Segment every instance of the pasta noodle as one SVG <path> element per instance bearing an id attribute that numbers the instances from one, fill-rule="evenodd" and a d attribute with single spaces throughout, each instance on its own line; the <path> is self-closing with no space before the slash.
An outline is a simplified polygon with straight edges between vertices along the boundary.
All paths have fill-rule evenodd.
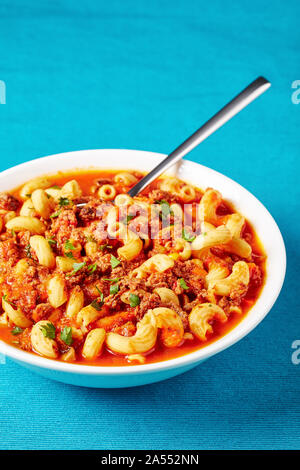
<path id="1" fill-rule="evenodd" d="M 65 362 L 108 366 L 123 365 L 144 367 L 144 364 L 173 358 L 192 352 L 222 337 L 240 321 L 259 296 L 265 277 L 265 255 L 249 222 L 223 199 L 219 191 L 209 187 L 203 192 L 197 188 L 175 177 L 163 177 L 152 183 L 138 196 L 132 197 L 126 192 L 143 176 L 134 171 L 75 171 L 36 178 L 9 193 L 0 193 L 0 294 L 2 298 L 0 313 L 0 339 L 26 351 L 30 351 L 46 358 Z"/>

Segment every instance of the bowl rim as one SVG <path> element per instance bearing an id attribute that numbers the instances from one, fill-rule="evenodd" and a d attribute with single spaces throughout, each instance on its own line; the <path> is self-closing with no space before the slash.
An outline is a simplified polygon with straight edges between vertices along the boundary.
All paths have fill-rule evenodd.
<path id="1" fill-rule="evenodd" d="M 278 297 L 284 281 L 286 269 L 286 251 L 282 235 L 273 217 L 261 202 L 250 192 L 244 187 L 225 175 L 210 168 L 185 158 L 178 164 L 194 167 L 197 172 L 202 169 L 223 180 L 242 193 L 258 207 L 265 212 L 265 216 L 272 229 L 277 244 L 278 268 L 276 282 L 273 286 L 272 295 L 265 300 L 264 309 L 245 325 L 242 321 L 222 337 L 206 346 L 192 352 L 176 358 L 148 364 L 121 366 L 96 366 L 71 363 L 67 363 L 42 357 L 38 355 L 18 349 L 0 340 L 0 353 L 18 362 L 44 369 L 67 373 L 92 376 L 114 376 L 138 374 L 149 374 L 156 372 L 195 365 L 235 344 L 252 331 L 268 314 Z M 0 179 L 6 176 L 10 176 L 15 172 L 32 167 L 41 163 L 45 163 L 45 167 L 55 157 L 66 159 L 80 153 L 102 152 L 139 154 L 152 159 L 162 160 L 167 155 L 159 153 L 139 150 L 121 149 L 89 149 L 55 154 L 38 158 L 19 164 L 0 172 Z M 83 166 L 79 167 L 74 166 L 73 170 L 82 169 L 87 170 L 91 168 L 98 169 L 102 166 Z M 263 295 L 264 289 L 268 282 L 268 273 L 266 281 L 259 298 L 254 307 Z M 56 171 L 73 171 L 70 166 L 63 170 L 59 169 Z M 40 176 L 53 173 L 39 173 Z M 244 318 L 248 317 L 252 309 L 251 309 Z M 124 171 L 127 165 L 121 165 Z"/>

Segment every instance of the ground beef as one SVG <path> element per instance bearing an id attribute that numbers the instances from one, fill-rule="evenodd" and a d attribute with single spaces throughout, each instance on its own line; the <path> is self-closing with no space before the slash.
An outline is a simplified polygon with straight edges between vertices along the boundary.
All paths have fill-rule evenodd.
<path id="1" fill-rule="evenodd" d="M 82 222 L 86 222 L 92 220 L 94 220 L 96 217 L 96 208 L 88 204 L 81 208 L 79 208 L 77 215 L 78 219 Z"/>
<path id="2" fill-rule="evenodd" d="M 56 236 L 57 242 L 57 246 L 62 249 L 64 244 L 67 239 L 70 239 L 72 230 L 76 227 L 78 223 L 75 212 L 71 209 L 63 209 L 57 218 L 52 219 L 51 233 Z"/>
<path id="3" fill-rule="evenodd" d="M 99 328 L 103 328 L 107 331 L 111 331 L 118 327 L 119 327 L 130 321 L 136 320 L 135 319 L 135 315 L 133 311 L 129 311 L 125 312 L 120 312 L 113 315 L 108 316 L 104 317 L 97 321 L 97 325 Z"/>
<path id="4" fill-rule="evenodd" d="M 136 332 L 136 325 L 131 321 L 127 322 L 124 325 L 116 327 L 112 331 L 121 335 L 127 337 L 133 336 Z"/>
<path id="5" fill-rule="evenodd" d="M 261 285 L 262 281 L 262 272 L 260 268 L 260 267 L 253 263 L 249 263 L 248 265 L 249 269 L 250 279 L 250 283 L 253 287 L 257 287 Z"/>
<path id="6" fill-rule="evenodd" d="M 205 277 L 208 273 L 206 271 L 192 261 L 189 260 L 184 262 L 182 261 L 176 261 L 174 266 L 173 271 L 178 278 L 183 278 L 189 288 L 188 292 L 189 294 L 200 295 L 205 285 Z"/>
<path id="7" fill-rule="evenodd" d="M 20 203 L 17 198 L 16 198 L 10 194 L 6 193 L 0 193 L 0 208 L 1 210 L 10 211 L 14 211 L 18 209 L 20 204 Z"/>
<path id="8" fill-rule="evenodd" d="M 143 279 L 131 278 L 127 276 L 125 276 L 125 277 L 121 279 L 120 284 L 126 290 L 133 292 L 140 290 L 146 291 L 146 281 Z"/>
<path id="9" fill-rule="evenodd" d="M 177 278 L 175 274 L 173 273 L 171 269 L 169 269 L 162 273 L 155 272 L 149 275 L 149 276 L 146 281 L 146 287 L 154 288 L 159 287 L 166 287 L 171 289 L 174 290 L 176 286 L 177 282 Z"/>
<path id="10" fill-rule="evenodd" d="M 97 208 L 99 205 L 99 199 L 96 198 L 91 196 L 85 196 L 78 198 L 73 201 L 75 210 L 75 213 L 80 223 L 85 223 L 96 218 L 97 214 Z M 85 204 L 82 207 L 81 204 Z"/>
<path id="11" fill-rule="evenodd" d="M 11 238 L 4 241 L 0 243 L 0 261 L 10 261 L 12 265 L 14 262 L 18 261 L 19 255 L 18 249 L 16 244 L 14 243 L 14 239 Z"/>
<path id="12" fill-rule="evenodd" d="M 175 203 L 180 202 L 180 197 L 165 191 L 158 189 L 153 189 L 148 195 L 148 197 L 152 200 L 153 204 L 155 201 L 159 201 L 163 200 L 168 202 L 169 203 Z"/>
<path id="13" fill-rule="evenodd" d="M 31 351 L 32 350 L 31 339 L 31 330 L 30 328 L 26 328 L 21 334 L 17 336 L 15 341 L 20 348 L 27 351 Z"/>
<path id="14" fill-rule="evenodd" d="M 103 186 L 101 185 L 109 184 L 113 184 L 113 178 L 100 178 L 96 180 L 95 184 L 99 187 Z"/>
<path id="15" fill-rule="evenodd" d="M 155 293 L 153 293 L 145 292 L 142 297 L 141 300 L 140 304 L 135 308 L 136 315 L 139 320 L 142 319 L 149 309 L 153 309 L 158 307 L 161 305 L 161 301 L 159 295 Z"/>
<path id="16" fill-rule="evenodd" d="M 107 271 L 111 268 L 111 256 L 110 254 L 106 254 L 102 255 L 102 254 L 96 258 L 95 262 L 97 265 L 99 270 L 103 273 Z"/>
<path id="17" fill-rule="evenodd" d="M 53 311 L 53 307 L 48 303 L 42 303 L 38 305 L 37 305 L 33 311 L 32 315 L 32 319 L 36 322 L 46 319 L 50 316 Z"/>
<path id="18" fill-rule="evenodd" d="M 31 235 L 29 231 L 22 231 L 18 233 L 17 238 L 18 236 L 19 245 L 20 245 L 24 248 L 28 246 L 29 244 L 30 237 Z"/>

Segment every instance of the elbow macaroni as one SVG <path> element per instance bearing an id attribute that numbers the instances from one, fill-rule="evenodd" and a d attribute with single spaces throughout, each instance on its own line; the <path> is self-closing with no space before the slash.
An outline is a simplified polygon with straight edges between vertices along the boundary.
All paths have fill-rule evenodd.
<path id="1" fill-rule="evenodd" d="M 250 307 L 259 294 L 264 275 L 264 257 L 250 224 L 224 200 L 219 192 L 211 188 L 201 193 L 199 189 L 174 177 L 164 177 L 152 183 L 138 196 L 132 197 L 125 192 L 141 178 L 129 171 L 95 173 L 89 172 L 85 175 L 77 172 L 33 179 L 12 194 L 0 193 L 0 294 L 3 298 L 0 314 L 0 340 L 16 343 L 19 348 L 34 352 L 44 357 L 63 361 L 110 365 L 141 364 L 174 357 L 196 350 L 206 341 L 210 341 L 225 334 Z"/>
<path id="2" fill-rule="evenodd" d="M 50 323 L 46 320 L 43 320 L 36 323 L 33 327 L 31 333 L 31 341 L 33 349 L 39 354 L 48 358 L 52 358 L 54 359 L 58 357 L 58 350 L 56 340 L 46 337 L 43 332 L 43 327 L 45 328 Z"/>
<path id="3" fill-rule="evenodd" d="M 24 216 L 18 216 L 6 222 L 6 228 L 9 230 L 13 230 L 16 232 L 24 231 L 28 231 L 32 234 L 42 234 L 44 233 L 46 228 L 43 222 L 38 219 L 34 217 Z"/>
<path id="4" fill-rule="evenodd" d="M 45 267 L 51 268 L 55 266 L 55 257 L 49 244 L 46 239 L 42 236 L 38 235 L 35 235 L 30 237 L 30 245 L 37 257 L 40 265 L 47 266 Z"/>
<path id="5" fill-rule="evenodd" d="M 227 322 L 227 317 L 223 309 L 216 305 L 208 303 L 200 304 L 193 308 L 189 316 L 189 322 L 190 328 L 192 332 L 196 337 L 202 341 L 206 341 L 207 333 L 212 333 L 213 329 L 211 324 L 209 323 L 212 319 L 216 319 L 222 323 Z"/>
<path id="6" fill-rule="evenodd" d="M 61 306 L 67 301 L 67 297 L 64 279 L 60 276 L 58 275 L 53 276 L 48 283 L 48 289 L 47 287 L 49 303 L 53 306 L 51 307 L 57 308 Z"/>

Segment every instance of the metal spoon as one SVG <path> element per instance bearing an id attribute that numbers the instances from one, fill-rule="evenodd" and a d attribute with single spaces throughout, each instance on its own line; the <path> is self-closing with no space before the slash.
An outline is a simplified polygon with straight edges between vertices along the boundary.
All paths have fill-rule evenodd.
<path id="1" fill-rule="evenodd" d="M 171 153 L 149 173 L 144 177 L 134 186 L 128 191 L 128 195 L 134 197 L 144 189 L 164 172 L 192 150 L 213 133 L 269 88 L 272 84 L 263 77 L 259 77 L 249 85 L 231 101 L 227 104 L 201 127 Z"/>

